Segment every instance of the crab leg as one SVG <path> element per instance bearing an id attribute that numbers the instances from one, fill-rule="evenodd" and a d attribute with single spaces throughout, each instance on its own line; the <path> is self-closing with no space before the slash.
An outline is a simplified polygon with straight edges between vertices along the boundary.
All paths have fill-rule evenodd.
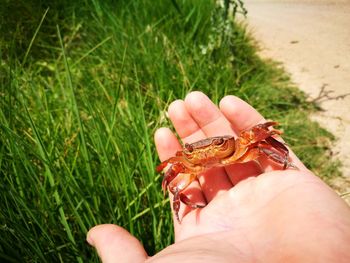
<path id="1" fill-rule="evenodd" d="M 176 218 L 179 223 L 181 223 L 179 217 L 178 213 L 180 208 L 180 201 L 194 209 L 198 208 L 202 208 L 206 206 L 207 205 L 192 203 L 188 197 L 182 193 L 181 193 L 179 189 L 177 189 L 174 194 L 173 199 L 173 208 L 175 215 Z"/>
<path id="2" fill-rule="evenodd" d="M 188 201 L 190 200 L 186 197 L 182 197 L 186 195 L 181 194 L 181 190 L 182 191 L 187 188 L 190 184 L 190 183 L 196 179 L 196 174 L 184 173 L 180 174 L 179 174 L 170 182 L 169 187 L 170 192 L 173 193 L 173 208 L 175 215 L 175 216 L 179 223 L 180 223 L 179 215 L 178 214 L 180 207 L 180 201 L 185 200 L 185 205 L 187 200 Z"/>
<path id="3" fill-rule="evenodd" d="M 198 204 L 191 202 L 191 201 L 185 194 L 181 193 L 180 192 L 180 197 L 181 203 L 182 201 L 185 205 L 189 206 L 194 209 L 198 208 L 202 208 L 206 206 L 206 204 Z"/>
<path id="4" fill-rule="evenodd" d="M 287 156 L 288 156 L 289 152 L 288 148 L 287 148 L 285 143 L 281 142 L 276 139 L 272 137 L 268 137 L 267 139 L 266 137 L 266 142 L 273 146 L 275 149 L 284 154 Z"/>
<path id="5" fill-rule="evenodd" d="M 185 167 L 182 163 L 173 163 L 165 173 L 162 182 L 162 187 L 164 195 L 165 195 L 167 188 L 169 184 L 179 173 L 184 172 L 186 168 Z"/>
<path id="6" fill-rule="evenodd" d="M 281 153 L 284 159 L 284 169 L 288 168 L 287 167 L 289 154 L 289 150 L 288 149 L 285 145 L 285 144 L 279 141 L 272 137 L 268 137 L 267 139 L 266 137 L 266 142 L 272 146 L 279 152 Z"/>
<path id="7" fill-rule="evenodd" d="M 179 215 L 178 214 L 180 207 L 180 201 L 179 194 L 179 190 L 176 190 L 173 197 L 173 208 L 175 215 L 176 218 L 179 223 L 180 223 Z"/>
<path id="8" fill-rule="evenodd" d="M 156 171 L 159 172 L 163 171 L 170 163 L 170 166 L 164 174 L 164 177 L 162 183 L 162 188 L 165 195 L 167 188 L 167 187 L 172 180 L 180 173 L 184 173 L 189 171 L 188 167 L 192 167 L 192 164 L 187 161 L 186 160 L 186 159 L 182 157 L 182 152 L 178 150 L 175 157 L 172 157 L 163 162 L 156 167 Z"/>
<path id="9" fill-rule="evenodd" d="M 283 169 L 289 168 L 290 167 L 297 168 L 293 163 L 289 161 L 289 152 L 287 147 L 282 143 L 271 137 L 270 136 L 269 140 L 265 140 L 269 143 L 260 143 L 258 147 L 267 157 L 273 161 L 282 165 L 283 165 Z"/>

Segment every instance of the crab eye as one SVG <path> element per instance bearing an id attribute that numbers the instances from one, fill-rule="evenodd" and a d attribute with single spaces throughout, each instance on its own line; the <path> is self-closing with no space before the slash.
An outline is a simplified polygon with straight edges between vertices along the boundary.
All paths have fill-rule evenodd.
<path id="1" fill-rule="evenodd" d="M 189 152 L 191 152 L 189 153 L 193 152 L 193 146 L 190 144 L 186 143 L 185 145 L 185 149 Z"/>
<path id="2" fill-rule="evenodd" d="M 213 140 L 213 144 L 218 145 L 220 145 L 224 143 L 224 139 L 222 138 L 216 138 Z"/>

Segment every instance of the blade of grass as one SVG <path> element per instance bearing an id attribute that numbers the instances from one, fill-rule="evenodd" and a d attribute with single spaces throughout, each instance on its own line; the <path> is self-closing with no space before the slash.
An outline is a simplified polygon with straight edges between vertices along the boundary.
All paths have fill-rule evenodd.
<path id="1" fill-rule="evenodd" d="M 103 40 L 91 49 L 88 51 L 75 62 L 73 63 L 72 67 L 74 67 L 78 64 L 84 59 L 90 55 L 92 53 L 106 42 L 110 40 L 112 37 L 111 36 L 107 37 L 107 38 Z"/>
<path id="2" fill-rule="evenodd" d="M 24 66 L 27 60 L 28 55 L 30 51 L 38 33 L 47 14 L 49 10 L 49 8 L 47 8 L 42 17 L 40 22 L 39 23 L 38 27 L 36 29 L 34 34 L 32 38 L 25 54 L 22 62 L 22 66 Z"/>
<path id="3" fill-rule="evenodd" d="M 90 186 L 93 187 L 94 185 L 94 181 L 93 179 L 91 165 L 90 167 L 89 153 L 87 149 L 84 131 L 77 103 L 74 90 L 70 71 L 68 62 L 66 56 L 64 47 L 62 39 L 60 32 L 59 26 L 57 24 L 57 32 L 61 48 L 64 63 L 65 67 L 67 80 L 69 88 L 70 88 L 72 103 L 72 110 L 74 111 L 76 119 L 77 119 L 79 129 L 79 133 L 81 141 L 82 153 L 86 170 L 87 170 L 88 180 L 89 178 Z M 98 207 L 98 203 L 96 197 L 93 197 L 95 209 L 99 208 Z"/>
<path id="4" fill-rule="evenodd" d="M 42 140 L 40 134 L 39 134 L 30 114 L 23 100 L 23 106 L 25 109 L 27 115 L 30 122 L 31 127 L 33 130 L 35 135 L 36 141 L 37 146 L 42 159 L 46 161 L 44 163 L 45 171 L 45 175 L 48 179 L 49 183 L 52 188 L 56 187 L 54 177 L 49 165 L 50 161 L 49 157 Z M 60 220 L 65 229 L 65 230 L 70 241 L 76 246 L 76 242 L 69 225 L 62 205 L 62 201 L 59 194 L 57 190 L 55 190 L 53 194 L 60 216 Z M 79 262 L 83 262 L 81 257 L 77 256 L 78 263 Z"/>

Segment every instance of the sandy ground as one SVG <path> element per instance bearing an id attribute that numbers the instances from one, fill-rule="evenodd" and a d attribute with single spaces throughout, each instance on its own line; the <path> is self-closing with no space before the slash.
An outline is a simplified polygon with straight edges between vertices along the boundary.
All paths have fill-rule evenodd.
<path id="1" fill-rule="evenodd" d="M 335 97 L 350 93 L 350 0 L 331 1 L 323 0 L 286 1 L 246 0 L 246 5 L 248 12 L 248 25 L 254 36 L 262 46 L 261 55 L 282 62 L 285 68 L 291 75 L 293 81 L 313 99 L 318 97 L 322 87 L 333 92 L 328 95 Z M 324 111 L 312 117 L 324 127 L 333 133 L 338 139 L 334 147 L 334 155 L 342 161 L 344 178 L 335 180 L 332 185 L 341 192 L 350 192 L 350 95 L 342 99 L 323 100 L 320 104 Z M 346 195 L 346 199 L 350 204 L 350 195 Z"/>

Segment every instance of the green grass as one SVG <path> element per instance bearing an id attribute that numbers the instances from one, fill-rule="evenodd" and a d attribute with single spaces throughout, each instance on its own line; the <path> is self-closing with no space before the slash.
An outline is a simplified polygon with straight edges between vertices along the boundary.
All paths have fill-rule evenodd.
<path id="1" fill-rule="evenodd" d="M 285 73 L 271 62 L 262 61 L 256 54 L 256 49 L 242 26 L 223 23 L 221 11 L 215 8 L 212 1 L 175 1 L 146 1 L 56 1 L 49 6 L 38 0 L 30 2 L 9 1 L 0 8 L 1 21 L 0 110 L 0 261 L 19 262 L 98 261 L 96 254 L 84 241 L 88 228 L 100 223 L 113 223 L 123 226 L 142 241 L 148 252 L 152 254 L 170 244 L 173 239 L 172 226 L 168 201 L 162 195 L 159 176 L 154 172 L 158 161 L 152 136 L 158 127 L 170 125 L 164 114 L 171 100 L 182 98 L 191 90 L 201 90 L 210 96 L 216 104 L 225 94 L 234 94 L 249 102 L 268 118 L 279 121 L 285 131 L 284 137 L 295 151 L 310 168 L 322 177 L 338 175 L 337 164 L 330 161 L 327 152 L 332 136 L 307 118 L 316 108 L 307 102 L 304 94 L 291 85 Z"/>

